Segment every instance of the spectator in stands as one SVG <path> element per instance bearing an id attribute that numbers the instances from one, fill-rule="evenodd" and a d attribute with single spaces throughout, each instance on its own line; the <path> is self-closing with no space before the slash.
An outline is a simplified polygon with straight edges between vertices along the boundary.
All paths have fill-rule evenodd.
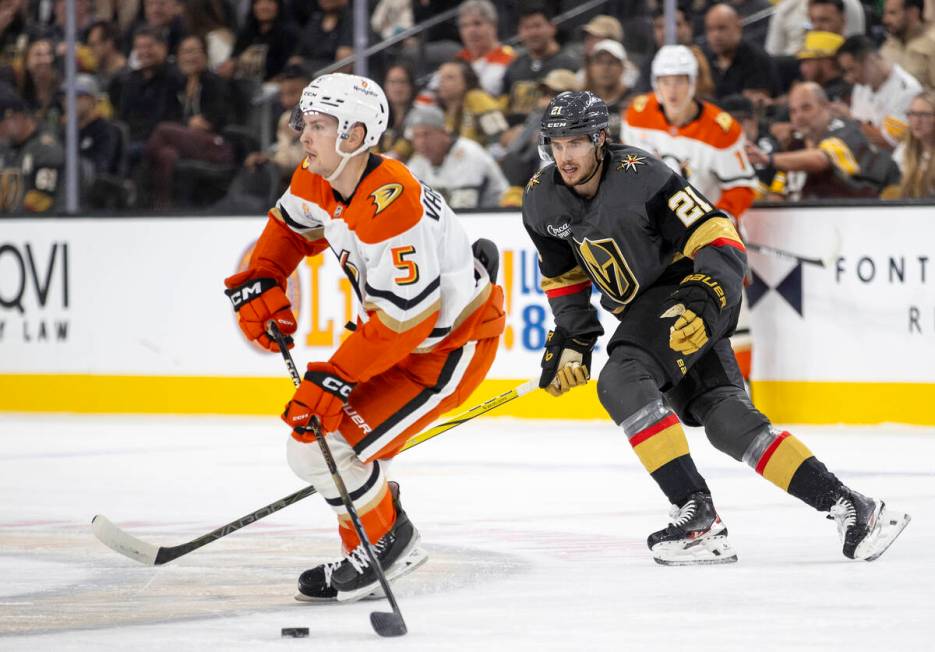
<path id="1" fill-rule="evenodd" d="M 88 72 L 93 70 L 95 64 L 91 50 L 85 45 L 88 30 L 94 19 L 91 0 L 77 0 L 74 4 L 77 40 L 75 54 L 77 70 L 81 72 Z M 66 27 L 66 0 L 55 0 L 53 10 L 54 22 L 49 26 L 43 26 L 34 30 L 54 42 L 56 58 L 62 59 L 66 56 L 67 46 L 65 41 Z"/>
<path id="2" fill-rule="evenodd" d="M 142 0 L 94 0 L 94 12 L 96 21 L 103 21 L 112 24 L 118 34 L 132 32 L 133 27 L 141 12 Z"/>
<path id="3" fill-rule="evenodd" d="M 583 36 L 583 56 L 586 56 L 593 51 L 594 45 L 600 41 L 610 39 L 618 42 L 622 44 L 624 40 L 624 33 L 622 25 L 618 19 L 609 15 L 596 15 L 585 25 L 581 29 Z"/>
<path id="4" fill-rule="evenodd" d="M 451 133 L 476 141 L 486 147 L 496 143 L 508 126 L 499 104 L 495 99 L 480 88 L 477 76 L 470 64 L 462 60 L 455 60 L 444 64 L 439 68 L 438 77 L 437 104 L 445 111 L 446 125 Z"/>
<path id="5" fill-rule="evenodd" d="M 884 59 L 870 39 L 860 34 L 847 38 L 837 51 L 837 58 L 848 82 L 854 84 L 848 116 L 861 123 L 863 131 L 873 144 L 891 151 L 904 138 L 907 127 L 905 114 L 910 102 L 922 89 L 918 81 L 898 64 L 892 64 Z"/>
<path id="6" fill-rule="evenodd" d="M 53 41 L 44 37 L 30 41 L 25 52 L 24 65 L 18 80 L 18 93 L 39 121 L 51 129 L 58 127 L 62 107 L 57 100 L 62 79 L 57 68 Z"/>
<path id="7" fill-rule="evenodd" d="M 390 66 L 385 75 L 382 86 L 385 92 L 389 106 L 389 117 L 388 126 L 381 139 L 378 150 L 388 156 L 403 161 L 408 160 L 412 153 L 412 145 L 405 136 L 405 121 L 414 104 L 416 91 L 413 73 L 408 66 L 398 63 Z"/>
<path id="8" fill-rule="evenodd" d="M 232 53 L 235 39 L 234 33 L 230 28 L 227 21 L 227 15 L 223 4 L 224 0 L 187 0 L 184 5 L 183 14 L 183 23 L 188 34 L 202 37 L 207 45 L 207 62 L 209 70 L 215 70 L 224 62 L 229 59 Z"/>
<path id="9" fill-rule="evenodd" d="M 317 0 L 317 10 L 312 13 L 304 27 L 294 57 L 290 58 L 290 63 L 299 63 L 313 76 L 316 71 L 353 54 L 353 20 L 347 0 Z"/>
<path id="10" fill-rule="evenodd" d="M 846 29 L 846 14 L 843 0 L 808 0 L 808 17 L 812 30 L 835 33 L 844 36 Z"/>
<path id="11" fill-rule="evenodd" d="M 141 20 L 127 33 L 131 35 L 130 41 L 125 46 L 125 51 L 130 50 L 130 62 L 131 68 L 139 64 L 134 60 L 135 44 L 135 35 L 140 29 L 145 28 L 157 34 L 166 45 L 168 57 L 174 57 L 179 42 L 184 32 L 184 28 L 179 0 L 143 0 L 143 15 Z"/>
<path id="12" fill-rule="evenodd" d="M 587 58 L 584 90 L 590 90 L 606 102 L 609 114 L 609 120 L 607 132 L 614 142 L 620 142 L 621 114 L 626 108 L 634 92 L 623 84 L 623 72 L 627 57 L 623 46 L 615 40 L 605 39 L 597 43 Z"/>
<path id="13" fill-rule="evenodd" d="M 759 45 L 744 40 L 739 16 L 732 7 L 722 3 L 711 7 L 705 16 L 705 26 L 707 45 L 706 53 L 715 83 L 715 98 L 738 93 L 746 95 L 757 105 L 768 104 L 770 99 L 780 93 L 777 72 L 773 61 Z"/>
<path id="14" fill-rule="evenodd" d="M 741 125 L 746 141 L 755 145 L 767 155 L 780 151 L 780 146 L 777 140 L 764 129 L 753 104 L 749 99 L 741 95 L 732 95 L 721 99 L 718 104 L 720 108 L 727 112 Z M 769 198 L 771 184 L 776 174 L 776 170 L 768 165 L 754 166 L 757 179 L 755 201 Z"/>
<path id="15" fill-rule="evenodd" d="M 813 82 L 803 82 L 793 87 L 789 95 L 789 109 L 793 126 L 804 138 L 797 150 L 768 154 L 752 143 L 747 144 L 747 154 L 754 165 L 771 166 L 784 174 L 785 178 L 774 181 L 774 189 L 782 192 L 790 199 L 820 199 L 838 197 L 874 197 L 899 181 L 899 171 L 890 154 L 872 145 L 855 121 L 833 117 L 830 104 L 821 87 Z"/>
<path id="16" fill-rule="evenodd" d="M 276 140 L 266 151 L 249 153 L 244 162 L 245 167 L 253 169 L 271 162 L 276 165 L 283 182 L 287 182 L 296 168 L 305 159 L 305 153 L 299 138 L 301 134 L 290 126 L 290 119 L 294 107 L 298 105 L 303 90 L 311 80 L 309 75 L 302 67 L 295 65 L 287 65 L 278 79 L 279 88 L 278 101 L 283 110 L 277 122 Z"/>
<path id="17" fill-rule="evenodd" d="M 184 78 L 184 86 L 180 94 L 181 118 L 179 122 L 160 122 L 146 144 L 146 157 L 149 168 L 153 194 L 153 203 L 156 208 L 166 208 L 172 204 L 173 179 L 176 162 L 181 159 L 196 160 L 219 164 L 232 164 L 234 157 L 233 147 L 220 133 L 226 124 L 230 102 L 228 85 L 225 80 L 207 69 L 207 47 L 203 37 L 191 35 L 183 38 L 178 49 L 178 67 Z M 183 197 L 181 203 L 187 203 Z"/>
<path id="18" fill-rule="evenodd" d="M 748 21 L 756 15 L 764 16 L 758 20 L 750 22 L 744 25 L 744 38 L 753 43 L 762 45 L 765 41 L 768 33 L 769 15 L 760 13 L 771 8 L 772 4 L 769 0 L 723 0 L 736 11 L 741 21 Z"/>
<path id="19" fill-rule="evenodd" d="M 551 13 L 545 4 L 531 2 L 521 7 L 518 26 L 518 36 L 526 52 L 512 62 L 506 72 L 504 79 L 504 89 L 508 93 L 507 114 L 511 124 L 520 124 L 537 103 L 539 83 L 548 72 L 557 69 L 579 69 L 579 63 L 562 52 L 555 38 L 556 29 L 551 19 Z"/>
<path id="20" fill-rule="evenodd" d="M 687 5 L 677 4 L 675 14 L 676 44 L 685 46 L 692 50 L 698 63 L 698 78 L 696 82 L 696 96 L 703 99 L 712 99 L 714 95 L 714 85 L 709 62 L 702 49 L 694 43 L 691 14 Z M 653 33 L 656 51 L 665 45 L 665 15 L 662 7 L 658 7 L 653 13 Z M 653 57 L 647 57 L 640 70 L 640 78 L 635 90 L 641 94 L 652 90 L 651 79 L 651 67 Z"/>
<path id="21" fill-rule="evenodd" d="M 524 123 L 510 129 L 510 138 L 502 142 L 505 148 L 505 152 L 498 162 L 511 186 L 508 197 L 503 198 L 502 205 L 521 207 L 523 189 L 528 181 L 543 163 L 539 155 L 539 129 L 545 109 L 554 97 L 561 92 L 579 90 L 577 76 L 569 70 L 557 69 L 548 73 L 540 84 L 536 108 L 528 115 Z"/>
<path id="22" fill-rule="evenodd" d="M 44 129 L 25 101 L 17 95 L 11 87 L 3 85 L 0 89 L 0 171 L 4 192 L 0 193 L 0 213 L 45 213 L 55 208 L 59 201 L 63 177 L 64 153 L 60 143 L 52 131 Z"/>
<path id="23" fill-rule="evenodd" d="M 419 105 L 412 110 L 406 120 L 407 138 L 413 143 L 414 153 L 407 165 L 415 176 L 442 194 L 453 209 L 491 208 L 498 206 L 502 195 L 509 185 L 496 162 L 485 149 L 472 140 L 454 136 L 447 130 L 444 113 L 435 106 Z"/>
<path id="24" fill-rule="evenodd" d="M 511 47 L 502 45 L 497 38 L 498 16 L 495 5 L 488 0 L 466 0 L 459 5 L 458 24 L 460 38 L 465 47 L 457 53 L 456 57 L 470 63 L 477 74 L 482 89 L 495 98 L 503 94 L 503 79 L 508 66 L 517 56 Z"/>
<path id="25" fill-rule="evenodd" d="M 134 53 L 139 66 L 110 85 L 111 101 L 115 108 L 117 118 L 128 125 L 130 140 L 128 152 L 131 169 L 141 160 L 145 144 L 159 122 L 176 121 L 181 117 L 180 94 L 183 90 L 184 82 L 179 75 L 167 62 L 167 45 L 159 32 L 143 27 L 134 36 Z"/>
<path id="26" fill-rule="evenodd" d="M 26 0 L 0 0 L 0 70 L 6 71 L 21 59 L 28 38 L 27 29 Z"/>
<path id="27" fill-rule="evenodd" d="M 839 102 L 849 105 L 851 93 L 851 86 L 844 78 L 836 58 L 836 53 L 845 40 L 843 36 L 830 32 L 811 31 L 806 34 L 802 49 L 795 55 L 799 62 L 799 68 L 802 79 L 818 83 L 823 89 L 829 100 L 833 102 Z"/>
<path id="28" fill-rule="evenodd" d="M 295 49 L 301 32 L 295 26 L 285 20 L 283 12 L 283 0 L 251 0 L 251 9 L 246 21 L 238 34 L 231 57 L 217 68 L 217 73 L 224 77 L 260 81 L 269 81 L 280 73 Z"/>
<path id="29" fill-rule="evenodd" d="M 900 66 L 913 76 L 926 88 L 935 88 L 935 35 L 928 28 L 923 19 L 923 0 L 885 0 L 883 11 L 882 21 L 889 36 L 879 51 L 881 56 L 889 62 Z"/>
<path id="30" fill-rule="evenodd" d="M 935 91 L 926 90 L 915 97 L 911 102 L 907 116 L 909 124 L 907 138 L 896 150 L 894 157 L 902 172 L 902 177 L 897 194 L 898 198 L 930 198 L 935 196 L 935 140 Z"/>
<path id="31" fill-rule="evenodd" d="M 87 44 L 96 61 L 96 67 L 94 73 L 101 89 L 109 89 L 112 80 L 124 71 L 127 65 L 127 60 L 119 48 L 118 39 L 119 34 L 114 24 L 108 21 L 97 21 L 89 27 L 87 37 Z"/>
<path id="32" fill-rule="evenodd" d="M 397 34 L 414 26 L 411 0 L 378 0 L 371 15 L 370 27 L 383 40 L 389 39 Z"/>
<path id="33" fill-rule="evenodd" d="M 591 19 L 587 24 L 582 27 L 583 41 L 581 48 L 575 48 L 574 44 L 564 48 L 564 52 L 577 61 L 581 61 L 585 64 L 578 72 L 578 88 L 585 88 L 588 61 L 597 43 L 604 40 L 615 41 L 623 47 L 623 28 L 619 20 L 611 16 L 605 15 L 598 15 Z M 630 59 L 626 48 L 623 48 L 624 58 L 620 82 L 625 87 L 632 90 L 639 81 L 640 70 Z M 602 38 L 598 35 L 607 34 Z"/>
<path id="34" fill-rule="evenodd" d="M 76 115 L 78 127 L 79 156 L 82 161 L 82 186 L 89 187 L 98 175 L 113 174 L 117 172 L 118 159 L 121 153 L 121 136 L 116 126 L 101 116 L 98 107 L 98 99 L 101 92 L 94 76 L 87 74 L 77 74 L 75 81 L 76 103 Z"/>
<path id="35" fill-rule="evenodd" d="M 809 0 L 781 0 L 776 7 L 776 11 L 771 18 L 765 48 L 768 53 L 774 56 L 793 56 L 802 48 L 805 34 L 808 29 L 823 31 L 820 27 L 810 22 L 808 10 Z M 863 34 L 865 30 L 865 21 L 864 10 L 860 0 L 843 0 L 844 18 L 844 27 L 840 34 L 846 37 L 855 34 Z M 832 11 L 825 8 L 825 12 Z"/>

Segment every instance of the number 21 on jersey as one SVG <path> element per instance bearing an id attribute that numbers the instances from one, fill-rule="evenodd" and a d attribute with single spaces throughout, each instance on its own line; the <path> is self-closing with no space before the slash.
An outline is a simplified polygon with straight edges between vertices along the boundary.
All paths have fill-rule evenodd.
<path id="1" fill-rule="evenodd" d="M 704 215 L 712 211 L 713 207 L 701 198 L 692 186 L 687 186 L 672 195 L 668 201 L 668 206 L 683 223 L 687 228 Z"/>

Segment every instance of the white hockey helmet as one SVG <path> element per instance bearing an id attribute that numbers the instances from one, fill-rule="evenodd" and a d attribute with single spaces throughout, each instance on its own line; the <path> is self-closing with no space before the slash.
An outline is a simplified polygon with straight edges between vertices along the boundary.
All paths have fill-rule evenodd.
<path id="1" fill-rule="evenodd" d="M 653 59 L 651 69 L 652 82 L 655 87 L 657 77 L 666 76 L 687 75 L 691 83 L 694 83 L 698 75 L 698 63 L 693 53 L 688 47 L 681 45 L 665 45 L 659 49 Z"/>
<path id="2" fill-rule="evenodd" d="M 331 73 L 316 78 L 303 91 L 298 105 L 294 110 L 289 124 L 299 132 L 304 128 L 304 114 L 320 113 L 334 117 L 338 122 L 338 138 L 335 144 L 335 150 L 342 160 L 338 167 L 326 180 L 331 181 L 339 175 L 350 158 L 376 145 L 387 128 L 389 112 L 387 99 L 381 87 L 373 80 L 360 76 L 342 73 Z M 366 133 L 360 147 L 350 153 L 341 151 L 340 142 L 348 138 L 351 128 L 359 123 L 365 127 Z"/>

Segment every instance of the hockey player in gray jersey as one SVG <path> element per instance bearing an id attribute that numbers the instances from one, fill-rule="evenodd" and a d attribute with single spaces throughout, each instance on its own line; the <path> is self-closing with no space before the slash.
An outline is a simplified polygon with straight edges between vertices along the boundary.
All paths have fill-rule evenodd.
<path id="1" fill-rule="evenodd" d="M 607 346 L 609 358 L 598 379 L 597 391 L 603 406 L 628 438 L 639 459 L 672 504 L 669 526 L 651 534 L 647 541 L 655 561 L 664 564 L 726 563 L 737 559 L 704 479 L 695 467 L 681 423 L 704 427 L 711 444 L 835 521 L 848 558 L 872 560 L 882 554 L 907 524 L 910 516 L 887 509 L 882 500 L 866 497 L 848 488 L 793 435 L 777 429 L 750 403 L 728 339 L 736 325 L 746 262 L 745 248 L 730 220 L 679 175 L 641 149 L 609 144 L 606 137 L 608 115 L 605 103 L 590 92 L 566 92 L 553 99 L 541 122 L 542 155 L 554 160 L 531 179 L 524 194 L 523 221 L 539 253 L 542 284 L 557 324 L 545 343 L 540 386 L 556 397 L 589 380 L 592 347 L 603 331 L 590 300 L 592 284 L 600 290 L 600 304 L 620 321 Z"/>

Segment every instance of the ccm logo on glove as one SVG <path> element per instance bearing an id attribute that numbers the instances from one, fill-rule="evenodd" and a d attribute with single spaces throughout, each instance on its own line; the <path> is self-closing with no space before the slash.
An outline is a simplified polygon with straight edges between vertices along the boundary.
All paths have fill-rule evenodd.
<path id="1" fill-rule="evenodd" d="M 338 429 L 345 413 L 344 408 L 356 384 L 341 377 L 336 367 L 329 362 L 315 362 L 308 365 L 308 370 L 290 402 L 286 406 L 282 419 L 294 429 L 293 438 L 303 442 L 314 441 L 314 435 L 306 430 L 312 419 L 317 417 L 325 433 Z"/>
<path id="2" fill-rule="evenodd" d="M 289 348 L 293 346 L 291 334 L 295 333 L 297 325 L 291 309 L 291 305 L 282 288 L 271 278 L 250 278 L 252 269 L 232 276 L 225 280 L 226 287 L 225 294 L 229 297 L 238 316 L 238 323 L 245 336 L 266 349 L 274 352 L 279 350 L 278 344 L 267 334 L 268 322 L 275 322 L 279 329 L 286 337 Z"/>
<path id="3" fill-rule="evenodd" d="M 271 279 L 258 279 L 250 283 L 227 293 L 234 307 L 235 311 L 239 311 L 242 305 L 253 298 L 276 286 L 276 282 Z"/>

